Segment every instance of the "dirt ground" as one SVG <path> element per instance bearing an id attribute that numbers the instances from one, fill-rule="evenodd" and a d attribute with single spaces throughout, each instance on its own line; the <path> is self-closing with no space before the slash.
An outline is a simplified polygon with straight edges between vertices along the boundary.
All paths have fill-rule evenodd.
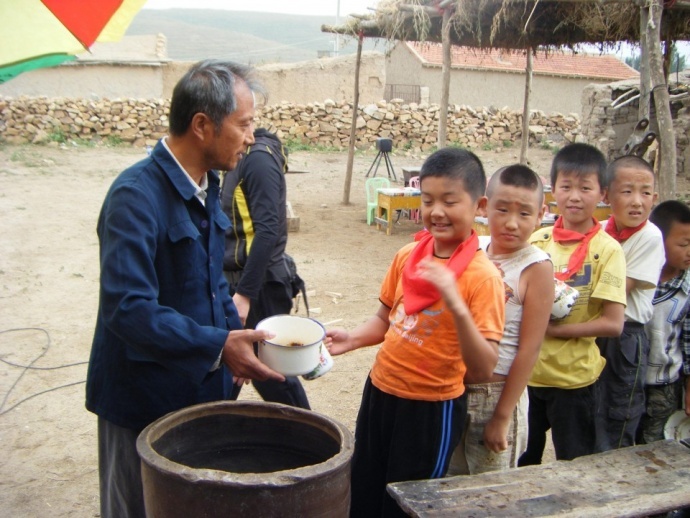
<path id="1" fill-rule="evenodd" d="M 86 148 L 73 146 L 63 148 L 0 146 L 0 360 L 0 494 L 0 516 L 99 517 L 95 416 L 84 410 L 84 383 L 96 312 L 99 274 L 96 222 L 102 199 L 116 174 L 145 155 L 140 148 Z M 293 152 L 290 157 L 290 168 L 300 173 L 288 174 L 288 197 L 300 222 L 299 231 L 290 233 L 288 248 L 313 294 L 309 301 L 317 319 L 352 329 L 376 311 L 379 284 L 395 251 L 408 241 L 421 225 L 401 220 L 391 236 L 366 224 L 364 178 L 375 157 L 374 151 L 355 155 L 349 206 L 342 204 L 347 153 Z M 378 347 L 373 347 L 336 358 L 331 373 L 304 384 L 314 410 L 338 420 L 353 430 L 363 384 Z M 488 172 L 518 160 L 516 148 L 478 151 Z M 532 165 L 538 173 L 547 176 L 552 153 L 546 149 L 530 150 Z M 404 166 L 422 164 L 424 156 L 392 156 L 392 162 L 399 179 Z M 244 390 L 241 399 L 258 399 L 250 386 Z M 385 163 L 377 173 L 386 176 Z"/>

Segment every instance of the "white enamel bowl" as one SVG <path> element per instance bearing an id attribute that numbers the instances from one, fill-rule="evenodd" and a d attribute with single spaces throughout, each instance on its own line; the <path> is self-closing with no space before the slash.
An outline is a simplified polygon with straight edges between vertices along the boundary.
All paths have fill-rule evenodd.
<path id="1" fill-rule="evenodd" d="M 261 320 L 257 325 L 255 329 L 270 331 L 275 337 L 259 342 L 258 354 L 261 361 L 274 370 L 286 376 L 295 376 L 310 373 L 319 365 L 321 356 L 321 349 L 325 335 L 325 329 L 320 323 L 310 318 L 290 315 L 278 315 Z"/>

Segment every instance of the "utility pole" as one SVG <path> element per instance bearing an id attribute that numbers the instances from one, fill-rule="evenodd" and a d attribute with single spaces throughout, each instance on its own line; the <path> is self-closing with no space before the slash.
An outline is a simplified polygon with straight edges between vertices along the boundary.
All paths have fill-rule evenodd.
<path id="1" fill-rule="evenodd" d="M 339 56 L 340 42 L 340 37 L 339 33 L 335 33 L 334 51 L 334 55 L 335 57 Z M 337 6 L 336 19 L 335 26 L 339 28 L 340 22 L 340 0 L 337 0 Z"/>

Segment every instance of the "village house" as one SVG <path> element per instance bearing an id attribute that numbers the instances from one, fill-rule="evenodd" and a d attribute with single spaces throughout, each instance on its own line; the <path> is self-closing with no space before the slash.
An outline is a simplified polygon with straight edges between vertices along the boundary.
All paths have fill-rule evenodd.
<path id="1" fill-rule="evenodd" d="M 95 43 L 90 52 L 78 55 L 76 60 L 54 67 L 37 69 L 22 74 L 0 85 L 0 96 L 16 98 L 20 96 L 81 99 L 170 99 L 175 84 L 193 63 L 168 59 L 165 35 L 153 35 L 126 36 L 117 42 Z M 328 99 L 338 101 L 354 99 L 352 72 L 354 68 L 355 55 L 345 55 L 337 58 L 327 58 L 302 62 L 265 64 L 257 67 L 258 74 L 269 93 L 269 103 L 293 102 L 298 103 L 322 102 Z M 381 52 L 367 51 L 362 56 L 360 94 L 360 103 L 373 103 L 382 100 L 385 81 L 385 58 Z"/>
<path id="2" fill-rule="evenodd" d="M 155 35 L 128 36 L 117 42 L 96 42 L 89 52 L 78 55 L 76 59 L 56 67 L 42 68 L 21 74 L 9 81 L 0 85 L 0 96 L 16 97 L 23 96 L 36 97 L 40 96 L 94 99 L 135 98 L 159 98 L 166 82 L 170 81 L 171 61 L 167 56 L 165 36 Z"/>
<path id="3" fill-rule="evenodd" d="M 533 77 L 530 108 L 548 113 L 580 113 L 582 105 L 582 91 L 590 83 L 605 83 L 638 77 L 639 73 L 612 55 L 595 55 L 554 50 L 546 54 L 540 50 L 533 58 Z M 476 107 L 506 107 L 516 110 L 522 110 L 524 100 L 526 55 L 519 51 L 484 50 L 465 47 L 453 46 L 449 103 Z M 440 103 L 441 95 L 442 46 L 436 43 L 400 42 L 393 49 L 387 59 L 385 99 L 402 98 L 410 102 Z"/>

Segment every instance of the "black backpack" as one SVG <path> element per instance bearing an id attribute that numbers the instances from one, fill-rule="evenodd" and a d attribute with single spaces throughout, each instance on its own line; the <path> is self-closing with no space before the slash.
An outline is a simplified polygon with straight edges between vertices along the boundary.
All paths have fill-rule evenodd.
<path id="1" fill-rule="evenodd" d="M 304 300 L 307 316 L 309 316 L 309 308 L 305 283 L 298 273 L 296 264 L 293 258 L 285 252 L 283 256 L 289 278 L 292 298 L 294 299 L 301 293 Z M 297 305 L 295 312 L 299 309 Z"/>

